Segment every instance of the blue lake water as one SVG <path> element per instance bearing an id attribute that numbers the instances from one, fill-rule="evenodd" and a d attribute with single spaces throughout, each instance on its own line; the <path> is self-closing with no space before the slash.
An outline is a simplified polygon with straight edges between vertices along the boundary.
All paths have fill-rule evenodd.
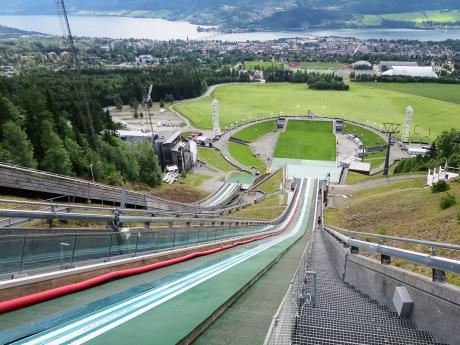
<path id="1" fill-rule="evenodd" d="M 139 38 L 163 40 L 176 39 L 201 39 L 208 38 L 211 34 L 197 31 L 198 26 L 184 21 L 171 21 L 160 19 L 148 18 L 115 17 L 105 16 L 71 16 L 69 20 L 74 36 L 121 38 Z M 424 30 L 402 29 L 334 29 L 332 30 L 310 30 L 295 32 L 278 31 L 272 32 L 259 32 L 226 34 L 218 37 L 222 40 L 235 41 L 257 40 L 264 41 L 282 38 L 321 36 L 355 37 L 363 39 L 407 39 L 425 41 L 440 41 L 448 39 L 460 39 L 460 29 L 454 30 Z M 0 24 L 29 31 L 35 31 L 49 34 L 60 35 L 61 33 L 58 17 L 50 15 L 31 15 L 27 16 L 0 16 Z"/>

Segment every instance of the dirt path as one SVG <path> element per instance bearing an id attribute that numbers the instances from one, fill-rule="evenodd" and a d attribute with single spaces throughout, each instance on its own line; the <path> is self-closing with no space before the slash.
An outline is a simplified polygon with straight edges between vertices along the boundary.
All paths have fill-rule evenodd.
<path id="1" fill-rule="evenodd" d="M 268 133 L 259 138 L 258 140 L 250 145 L 252 148 L 254 153 L 260 154 L 260 159 L 269 167 L 273 158 L 278 139 L 280 132 L 274 132 Z"/>
<path id="2" fill-rule="evenodd" d="M 380 178 L 362 182 L 354 185 L 332 185 L 329 192 L 330 195 L 348 195 L 359 191 L 376 187 L 388 184 L 395 182 L 407 180 L 418 179 L 426 177 L 425 175 L 417 174 L 411 175 L 405 175 L 385 177 Z"/>
<path id="3" fill-rule="evenodd" d="M 217 172 L 205 166 L 198 166 L 193 168 L 193 175 L 211 176 L 211 178 L 206 180 L 198 186 L 198 188 L 208 193 L 213 193 L 217 190 L 224 184 L 224 180 L 225 174 L 220 172 Z"/>

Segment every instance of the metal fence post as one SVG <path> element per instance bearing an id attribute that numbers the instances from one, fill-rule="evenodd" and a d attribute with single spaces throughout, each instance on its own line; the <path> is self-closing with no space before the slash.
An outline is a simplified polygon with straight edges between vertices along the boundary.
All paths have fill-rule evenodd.
<path id="1" fill-rule="evenodd" d="M 113 239 L 113 234 L 111 234 L 110 237 L 110 243 L 107 257 L 106 261 L 109 261 L 111 256 L 111 251 Z"/>
<path id="2" fill-rule="evenodd" d="M 141 233 L 139 232 L 136 240 L 136 244 L 135 249 L 134 256 L 137 256 L 138 244 L 140 236 L 141 238 Z"/>
<path id="3" fill-rule="evenodd" d="M 19 275 L 22 269 L 24 255 L 26 239 L 27 238 L 27 234 L 26 233 L 23 237 L 23 241 L 22 245 L 20 261 L 18 273 Z"/>
<path id="4" fill-rule="evenodd" d="M 73 266 L 74 262 L 74 258 L 76 249 L 77 241 L 77 236 L 79 235 L 75 234 L 74 239 L 73 249 L 72 254 L 71 261 L 70 265 Z"/>
<path id="5" fill-rule="evenodd" d="M 159 238 L 159 231 L 157 231 L 156 245 L 155 252 L 159 251 L 158 250 Z"/>
<path id="6" fill-rule="evenodd" d="M 173 250 L 175 246 L 176 234 L 176 228 L 174 228 L 174 233 L 172 246 L 171 250 Z"/>

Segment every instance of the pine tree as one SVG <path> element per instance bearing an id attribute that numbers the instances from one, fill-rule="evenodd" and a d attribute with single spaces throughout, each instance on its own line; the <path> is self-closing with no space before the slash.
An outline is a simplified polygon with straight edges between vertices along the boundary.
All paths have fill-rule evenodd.
<path id="1" fill-rule="evenodd" d="M 140 168 L 140 181 L 144 182 L 153 187 L 159 185 L 161 182 L 161 171 L 159 165 L 158 158 L 153 149 L 151 144 L 145 140 L 141 142 L 137 143 L 137 147 L 138 161 Z"/>
<path id="2" fill-rule="evenodd" d="M 72 164 L 70 160 L 69 156 L 67 152 L 63 146 L 54 147 L 47 150 L 43 159 L 41 163 L 41 167 L 45 170 L 51 172 L 64 175 L 73 175 L 72 170 Z"/>
<path id="3" fill-rule="evenodd" d="M 18 121 L 20 118 L 20 114 L 18 110 L 14 105 L 14 104 L 9 101 L 9 99 L 1 95 L 0 96 L 0 124 L 2 124 L 6 122 L 7 121 Z"/>
<path id="4" fill-rule="evenodd" d="M 73 175 L 72 164 L 70 157 L 62 141 L 55 131 L 50 121 L 46 120 L 42 122 L 41 144 L 44 155 L 40 165 L 44 170 L 65 175 Z"/>
<path id="5" fill-rule="evenodd" d="M 14 164 L 21 165 L 21 166 L 34 168 L 38 165 L 33 156 L 33 148 L 24 131 L 19 125 L 11 121 L 8 121 L 3 125 L 2 134 L 3 139 L 0 145 L 0 150 L 3 152 L 0 155 L 2 160 Z"/>

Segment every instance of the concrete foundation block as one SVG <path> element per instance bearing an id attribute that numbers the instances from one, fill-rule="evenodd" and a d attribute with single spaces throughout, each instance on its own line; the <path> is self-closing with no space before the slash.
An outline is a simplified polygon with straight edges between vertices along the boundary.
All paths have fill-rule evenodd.
<path id="1" fill-rule="evenodd" d="M 398 286 L 400 287 L 396 287 L 394 292 L 393 299 L 393 304 L 399 316 L 404 318 L 409 316 L 412 310 L 413 305 L 414 303 L 406 287 L 404 287 Z"/>

